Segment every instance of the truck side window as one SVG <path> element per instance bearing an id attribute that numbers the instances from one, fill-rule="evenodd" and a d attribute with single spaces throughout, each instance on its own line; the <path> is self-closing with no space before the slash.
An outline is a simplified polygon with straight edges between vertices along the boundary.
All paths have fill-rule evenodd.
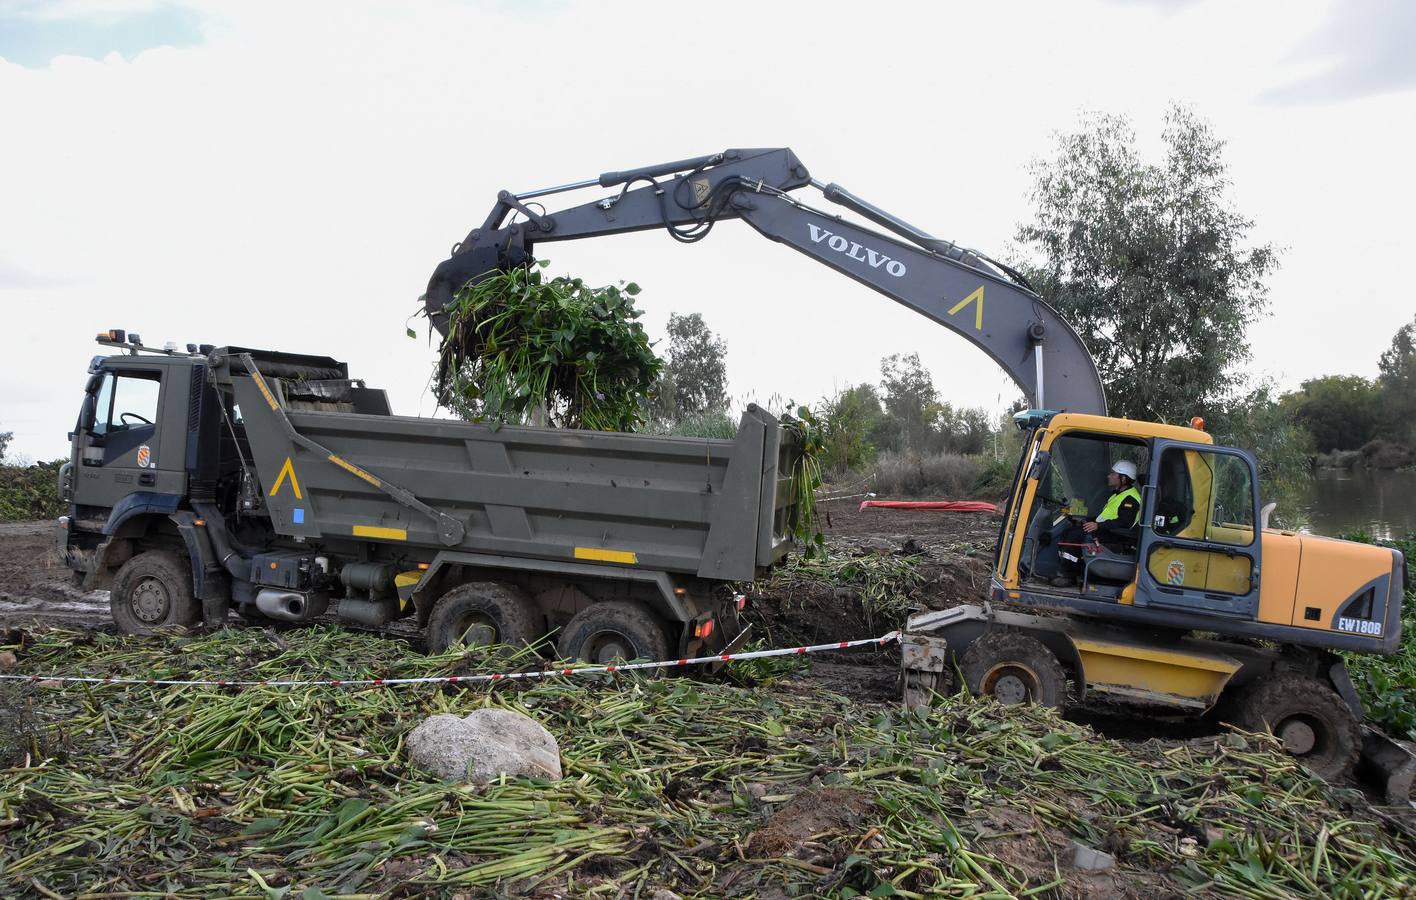
<path id="1" fill-rule="evenodd" d="M 104 375 L 96 399 L 91 429 L 94 434 L 106 434 L 109 427 L 109 419 L 111 414 L 115 376 L 112 372 Z"/>
<path id="2" fill-rule="evenodd" d="M 97 423 L 102 433 L 112 433 L 156 424 L 162 374 L 158 372 L 124 372 L 113 374 L 105 383 L 99 394 Z"/>

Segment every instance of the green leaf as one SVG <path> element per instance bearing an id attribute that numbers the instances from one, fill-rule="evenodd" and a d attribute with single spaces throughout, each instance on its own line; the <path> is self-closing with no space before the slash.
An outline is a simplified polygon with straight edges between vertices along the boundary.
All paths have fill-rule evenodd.
<path id="1" fill-rule="evenodd" d="M 625 292 L 631 296 L 635 296 L 639 294 L 641 290 L 640 286 L 637 283 L 631 282 L 625 286 Z"/>
<path id="2" fill-rule="evenodd" d="M 253 820 L 240 832 L 244 836 L 254 836 L 268 833 L 277 829 L 282 823 L 281 819 L 273 817 L 264 817 Z"/>
<path id="3" fill-rule="evenodd" d="M 406 335 L 410 338 L 417 339 L 417 334 L 415 330 L 410 327 L 406 327 Z"/>

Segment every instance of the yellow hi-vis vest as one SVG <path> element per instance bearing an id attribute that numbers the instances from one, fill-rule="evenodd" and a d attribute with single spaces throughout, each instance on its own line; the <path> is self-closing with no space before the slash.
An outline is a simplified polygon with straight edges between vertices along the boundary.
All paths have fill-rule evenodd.
<path id="1" fill-rule="evenodd" d="M 1126 498 L 1134 498 L 1138 506 L 1137 515 L 1139 517 L 1139 507 L 1141 503 L 1141 496 L 1138 490 L 1133 486 L 1119 493 L 1113 494 L 1108 500 L 1103 510 L 1095 521 L 1102 522 L 1116 520 L 1119 513 L 1120 507 Z M 1126 524 L 1131 525 L 1136 524 L 1134 522 Z"/>

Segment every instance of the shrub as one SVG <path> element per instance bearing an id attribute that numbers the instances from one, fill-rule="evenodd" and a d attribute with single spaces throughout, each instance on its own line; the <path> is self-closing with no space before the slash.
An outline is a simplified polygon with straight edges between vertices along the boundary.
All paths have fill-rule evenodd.
<path id="1" fill-rule="evenodd" d="M 955 454 L 928 454 L 921 456 L 891 452 L 879 455 L 870 479 L 872 491 L 883 496 L 927 496 L 955 499 L 971 495 L 979 481 L 984 468 L 979 459 Z"/>
<path id="2" fill-rule="evenodd" d="M 65 459 L 25 466 L 0 465 L 0 521 L 18 521 L 58 517 L 64 512 L 58 496 L 57 485 L 58 472 Z"/>
<path id="3" fill-rule="evenodd" d="M 1344 654 L 1355 686 L 1361 696 L 1368 719 L 1395 737 L 1416 741 L 1416 581 L 1411 580 L 1411 564 L 1416 555 L 1416 534 L 1408 535 L 1404 540 L 1374 542 L 1367 534 L 1358 532 L 1341 535 L 1344 539 L 1395 547 L 1405 554 L 1408 566 L 1406 595 L 1403 607 L 1401 649 L 1395 654 L 1386 657 L 1370 654 Z"/>
<path id="4" fill-rule="evenodd" d="M 655 423 L 651 433 L 685 437 L 733 439 L 737 436 L 738 422 L 727 412 L 707 412 L 683 415 L 672 421 Z"/>
<path id="5" fill-rule="evenodd" d="M 1395 469 L 1416 464 L 1416 453 L 1410 448 L 1381 439 L 1376 439 L 1361 447 L 1360 456 L 1368 468 L 1383 469 Z"/>

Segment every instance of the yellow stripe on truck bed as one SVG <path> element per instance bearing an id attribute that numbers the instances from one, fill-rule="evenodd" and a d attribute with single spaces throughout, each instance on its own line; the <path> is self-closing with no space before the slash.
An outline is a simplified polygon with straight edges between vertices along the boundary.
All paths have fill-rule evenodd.
<path id="1" fill-rule="evenodd" d="M 574 547 L 574 558 L 589 560 L 630 564 L 637 564 L 637 553 L 630 551 L 612 550 L 608 549 L 587 547 Z"/>
<path id="2" fill-rule="evenodd" d="M 353 536 L 405 541 L 408 537 L 407 529 L 362 525 L 355 525 L 352 530 Z"/>

